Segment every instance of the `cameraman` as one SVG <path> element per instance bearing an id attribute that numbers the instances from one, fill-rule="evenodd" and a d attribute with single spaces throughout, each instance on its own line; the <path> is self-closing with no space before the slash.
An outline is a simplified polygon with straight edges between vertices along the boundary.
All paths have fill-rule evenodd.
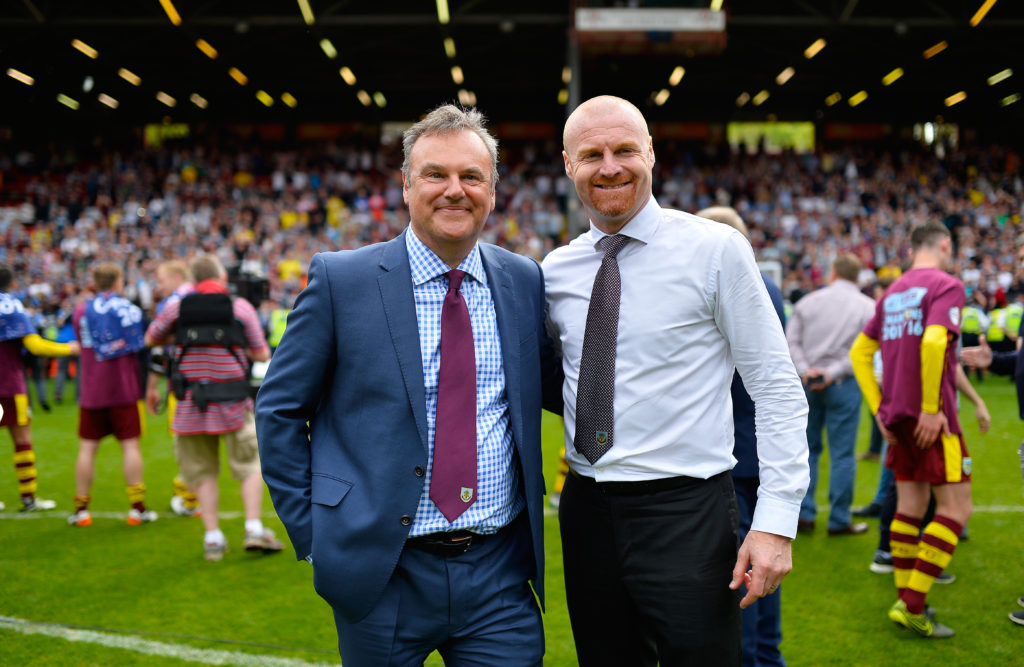
<path id="1" fill-rule="evenodd" d="M 231 298 L 226 283 L 228 274 L 215 256 L 199 256 L 190 265 L 195 292 L 167 305 L 146 331 L 146 345 L 171 345 L 171 382 L 178 401 L 171 428 L 175 434 L 175 453 L 182 478 L 198 495 L 205 530 L 204 553 L 205 560 L 220 561 L 227 550 L 227 542 L 218 522 L 219 437 L 224 437 L 228 461 L 234 478 L 239 481 L 246 520 L 244 548 L 268 553 L 280 551 L 284 545 L 261 522 L 263 489 L 251 400 L 248 395 L 249 360 L 264 361 L 269 360 L 269 351 L 253 306 L 241 297 Z"/>

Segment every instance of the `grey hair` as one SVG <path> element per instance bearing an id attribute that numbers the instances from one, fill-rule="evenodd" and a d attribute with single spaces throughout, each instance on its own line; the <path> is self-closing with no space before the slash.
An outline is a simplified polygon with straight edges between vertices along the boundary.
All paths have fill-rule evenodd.
<path id="1" fill-rule="evenodd" d="M 415 141 L 424 136 L 447 135 L 469 130 L 480 137 L 487 149 L 491 159 L 491 189 L 492 194 L 498 181 L 497 160 L 498 142 L 486 129 L 484 115 L 474 107 L 467 109 L 451 104 L 447 104 L 438 107 L 430 112 L 421 120 L 405 131 L 403 135 L 403 150 L 404 158 L 402 168 L 403 175 L 408 184 L 410 178 L 411 154 Z"/>

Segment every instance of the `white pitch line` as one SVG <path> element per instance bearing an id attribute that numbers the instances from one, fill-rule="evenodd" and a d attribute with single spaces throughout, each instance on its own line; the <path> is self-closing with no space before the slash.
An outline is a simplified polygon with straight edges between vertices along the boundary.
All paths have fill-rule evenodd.
<path id="1" fill-rule="evenodd" d="M 58 509 L 54 510 L 27 512 L 0 512 L 0 520 L 25 520 L 60 519 L 66 521 L 70 511 Z M 127 512 L 90 511 L 90 515 L 95 519 L 115 519 L 121 521 L 126 520 Z M 231 520 L 244 518 L 244 513 L 240 511 L 224 511 L 217 513 L 220 520 Z M 190 517 L 178 517 L 169 510 L 158 513 L 161 518 L 177 519 Z M 274 519 L 277 515 L 271 512 L 260 515 L 264 519 Z"/>
<path id="2" fill-rule="evenodd" d="M 307 662 L 300 659 L 267 656 L 238 651 L 229 651 L 213 649 L 202 649 L 185 645 L 154 641 L 133 636 L 61 627 L 56 625 L 35 623 L 22 619 L 0 616 L 0 629 L 7 629 L 29 635 L 42 635 L 74 642 L 82 642 L 131 651 L 143 654 L 172 658 L 215 665 L 235 665 L 241 667 L 337 667 L 339 663 Z"/>

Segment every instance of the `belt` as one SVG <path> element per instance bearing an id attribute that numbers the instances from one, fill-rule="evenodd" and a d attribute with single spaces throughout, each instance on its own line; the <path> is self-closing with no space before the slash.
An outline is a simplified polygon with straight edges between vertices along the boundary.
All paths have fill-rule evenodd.
<path id="1" fill-rule="evenodd" d="M 472 546 L 481 544 L 506 532 L 518 523 L 526 520 L 527 512 L 522 510 L 517 517 L 494 533 L 490 534 L 475 533 L 465 530 L 431 533 L 421 536 L 407 538 L 405 546 L 429 553 L 444 558 L 457 556 L 466 553 Z"/>
<path id="2" fill-rule="evenodd" d="M 667 490 L 680 488 L 706 482 L 707 480 L 685 476 L 679 476 L 649 480 L 629 481 L 618 481 L 598 482 L 593 478 L 581 475 L 574 470 L 570 470 L 571 475 L 586 484 L 595 485 L 604 495 L 640 495 L 654 493 Z"/>

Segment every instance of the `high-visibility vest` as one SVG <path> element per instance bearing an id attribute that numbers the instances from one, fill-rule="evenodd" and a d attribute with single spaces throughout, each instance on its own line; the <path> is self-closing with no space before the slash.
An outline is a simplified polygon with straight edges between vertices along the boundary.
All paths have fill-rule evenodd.
<path id="1" fill-rule="evenodd" d="M 276 309 L 271 312 L 268 341 L 270 347 L 275 348 L 279 346 L 287 325 L 287 319 L 290 309 L 285 309 Z"/>
<path id="2" fill-rule="evenodd" d="M 1014 303 L 1006 307 L 1005 312 L 1004 330 L 1010 335 L 1016 337 L 1020 329 L 1021 322 L 1024 317 L 1024 306 L 1018 303 Z"/>
<path id="3" fill-rule="evenodd" d="M 1000 322 L 1003 318 L 1003 309 L 996 309 L 991 311 L 990 310 L 991 324 L 986 335 L 988 342 L 999 342 L 1005 340 L 1005 334 Z"/>
<path id="4" fill-rule="evenodd" d="M 968 334 L 979 334 L 984 333 L 982 326 L 982 314 L 977 306 L 965 306 L 962 310 L 962 314 L 961 333 Z"/>

